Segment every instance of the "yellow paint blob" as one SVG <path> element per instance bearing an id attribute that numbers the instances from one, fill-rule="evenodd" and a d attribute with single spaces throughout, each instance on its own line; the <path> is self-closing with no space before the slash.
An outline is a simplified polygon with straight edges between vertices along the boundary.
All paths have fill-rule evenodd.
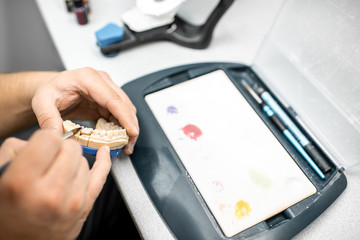
<path id="1" fill-rule="evenodd" d="M 241 217 L 249 216 L 249 215 L 251 211 L 250 204 L 245 201 L 241 200 L 236 203 L 235 216 L 239 219 L 243 218 Z"/>

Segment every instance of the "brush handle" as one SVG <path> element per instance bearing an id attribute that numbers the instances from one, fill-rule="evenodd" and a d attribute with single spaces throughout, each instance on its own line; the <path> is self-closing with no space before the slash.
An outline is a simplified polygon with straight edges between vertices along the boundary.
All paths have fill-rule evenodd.
<path id="1" fill-rule="evenodd" d="M 10 162 L 5 163 L 3 166 L 0 167 L 0 177 L 2 175 L 10 164 Z"/>

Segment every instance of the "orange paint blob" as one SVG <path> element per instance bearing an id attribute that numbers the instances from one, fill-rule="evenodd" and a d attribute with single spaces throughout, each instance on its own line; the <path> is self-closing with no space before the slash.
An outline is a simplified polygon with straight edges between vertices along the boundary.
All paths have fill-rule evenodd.
<path id="1" fill-rule="evenodd" d="M 219 210 L 222 211 L 225 209 L 226 205 L 224 204 L 219 204 Z"/>
<path id="2" fill-rule="evenodd" d="M 243 218 L 241 217 L 249 216 L 249 215 L 251 211 L 250 204 L 245 201 L 241 200 L 236 203 L 236 205 L 235 216 L 239 219 Z"/>

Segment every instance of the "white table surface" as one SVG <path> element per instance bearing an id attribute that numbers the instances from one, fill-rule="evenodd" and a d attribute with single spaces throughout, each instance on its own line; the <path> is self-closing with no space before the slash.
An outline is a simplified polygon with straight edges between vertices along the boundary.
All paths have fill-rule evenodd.
<path id="1" fill-rule="evenodd" d="M 77 25 L 74 15 L 66 12 L 64 0 L 36 0 L 48 29 L 66 69 L 73 69 L 88 66 L 105 71 L 110 75 L 116 84 L 120 86 L 136 78 L 152 72 L 166 68 L 185 64 L 215 61 L 238 62 L 251 65 L 263 39 L 270 27 L 280 7 L 283 0 L 236 0 L 215 29 L 211 45 L 205 50 L 195 50 L 179 46 L 169 42 L 157 42 L 141 46 L 121 52 L 118 56 L 111 58 L 104 57 L 96 45 L 95 31 L 112 22 L 122 26 L 121 13 L 135 6 L 135 0 L 90 0 L 92 13 L 89 17 L 89 23 L 84 26 Z M 324 213 L 293 239 L 360 239 L 360 169 L 358 167 L 345 172 L 349 183 L 346 190 Z M 120 190 L 141 234 L 144 239 L 172 239 L 171 235 L 154 208 L 142 186 L 129 157 L 123 154 L 113 160 L 112 171 Z M 202 21 L 192 13 L 184 14 L 194 22 Z M 204 2 L 213 4 L 214 1 L 204 0 Z"/>

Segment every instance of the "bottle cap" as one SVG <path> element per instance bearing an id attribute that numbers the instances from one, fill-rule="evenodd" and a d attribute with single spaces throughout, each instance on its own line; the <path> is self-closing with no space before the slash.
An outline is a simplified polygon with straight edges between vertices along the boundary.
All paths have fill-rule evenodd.
<path id="1" fill-rule="evenodd" d="M 83 0 L 73 0 L 73 3 L 75 7 L 83 7 L 84 3 L 83 4 Z"/>

